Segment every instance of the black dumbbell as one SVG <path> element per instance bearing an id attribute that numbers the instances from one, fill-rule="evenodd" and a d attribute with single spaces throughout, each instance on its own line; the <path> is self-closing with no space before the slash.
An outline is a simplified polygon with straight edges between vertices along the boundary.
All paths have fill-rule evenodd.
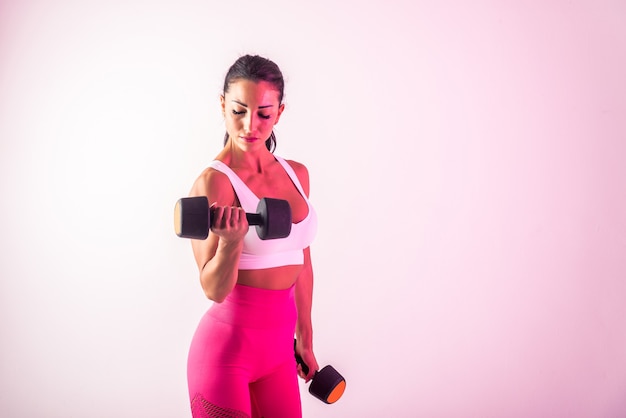
<path id="1" fill-rule="evenodd" d="M 309 387 L 309 393 L 327 404 L 331 404 L 335 402 L 343 395 L 346 386 L 346 382 L 342 375 L 331 366 L 327 365 L 320 370 L 316 371 Z M 309 368 L 300 356 L 296 353 L 295 355 L 297 363 L 301 365 L 302 371 L 307 375 L 309 371 Z M 295 340 L 294 342 L 294 351 L 295 349 Z"/>
<path id="2" fill-rule="evenodd" d="M 207 196 L 180 198 L 175 205 L 174 216 L 175 232 L 179 237 L 205 240 L 213 223 L 212 210 L 209 205 Z M 268 198 L 262 198 L 257 207 L 257 213 L 245 213 L 249 225 L 255 225 L 258 236 L 263 240 L 285 238 L 290 234 L 292 223 L 292 217 L 290 205 L 286 200 Z"/>

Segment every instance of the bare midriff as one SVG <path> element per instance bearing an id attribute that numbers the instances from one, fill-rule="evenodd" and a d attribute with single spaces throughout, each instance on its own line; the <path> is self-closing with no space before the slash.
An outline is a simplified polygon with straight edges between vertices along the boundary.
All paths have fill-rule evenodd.
<path id="1" fill-rule="evenodd" d="M 281 290 L 290 288 L 296 281 L 303 268 L 303 265 L 289 265 L 287 266 L 283 266 L 264 269 L 252 270 L 239 270 L 237 283 L 242 285 L 272 290 Z"/>

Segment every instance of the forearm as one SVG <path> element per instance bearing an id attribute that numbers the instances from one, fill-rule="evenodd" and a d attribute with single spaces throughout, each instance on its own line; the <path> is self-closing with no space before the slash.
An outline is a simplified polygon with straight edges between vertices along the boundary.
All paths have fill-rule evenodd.
<path id="1" fill-rule="evenodd" d="M 226 242 L 220 239 L 215 255 L 202 267 L 200 274 L 200 282 L 206 296 L 210 299 L 218 303 L 222 302 L 232 290 L 236 284 L 238 275 L 238 267 L 239 259 L 243 246 L 243 241 L 231 243 Z"/>
<path id="2" fill-rule="evenodd" d="M 309 249 L 305 250 L 305 262 L 304 267 L 296 282 L 295 289 L 295 294 L 297 310 L 296 337 L 302 346 L 311 349 L 313 342 L 312 317 L 313 283 L 313 273 L 311 263 Z"/>

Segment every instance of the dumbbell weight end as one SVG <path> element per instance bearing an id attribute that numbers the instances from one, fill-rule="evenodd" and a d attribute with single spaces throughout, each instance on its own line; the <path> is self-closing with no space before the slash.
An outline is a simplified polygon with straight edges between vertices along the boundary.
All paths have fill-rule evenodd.
<path id="1" fill-rule="evenodd" d="M 288 201 L 280 199 L 270 198 L 265 197 L 260 200 L 257 209 L 257 213 L 246 213 L 246 217 L 248 221 L 249 225 L 255 225 L 257 234 L 261 240 L 277 239 L 288 237 L 291 231 L 292 221 L 292 217 L 291 208 Z"/>
<path id="2" fill-rule="evenodd" d="M 179 199 L 176 203 L 174 211 L 174 226 L 176 235 L 183 238 L 188 238 L 204 240 L 208 237 L 209 229 L 209 211 L 208 198 L 185 198 Z"/>

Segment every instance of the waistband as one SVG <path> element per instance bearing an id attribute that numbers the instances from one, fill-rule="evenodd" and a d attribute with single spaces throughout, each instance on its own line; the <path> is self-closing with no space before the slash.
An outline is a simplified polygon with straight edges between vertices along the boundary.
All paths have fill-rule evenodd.
<path id="1" fill-rule="evenodd" d="M 237 284 L 231 292 L 222 303 L 214 303 L 207 313 L 215 319 L 232 325 L 251 328 L 274 328 L 295 327 L 297 314 L 295 302 L 295 284 L 285 290 L 270 290 Z"/>

